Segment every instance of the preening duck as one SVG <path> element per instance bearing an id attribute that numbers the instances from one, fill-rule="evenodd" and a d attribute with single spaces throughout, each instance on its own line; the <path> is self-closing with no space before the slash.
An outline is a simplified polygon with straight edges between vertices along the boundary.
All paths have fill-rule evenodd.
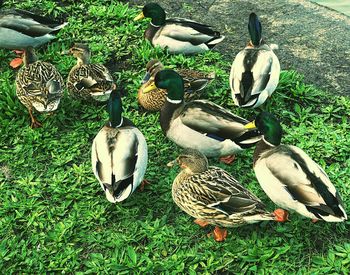
<path id="1" fill-rule="evenodd" d="M 115 90 L 111 94 L 107 107 L 109 114 L 109 120 L 106 125 L 102 128 L 93 140 L 91 159 L 93 172 L 105 193 L 107 200 L 113 203 L 122 201 L 128 198 L 142 182 L 147 167 L 148 157 L 148 152 L 146 140 L 143 135 L 134 125 L 130 120 L 122 116 L 122 104 L 120 96 Z"/>
<path id="2" fill-rule="evenodd" d="M 179 18 L 170 19 L 166 19 L 166 15 L 164 10 L 158 3 L 149 3 L 144 6 L 142 11 L 134 20 L 139 20 L 145 18 L 152 18 L 149 26 L 145 32 L 145 38 L 151 42 L 153 46 L 159 46 L 162 48 L 167 48 L 170 53 L 179 54 L 197 54 L 208 50 L 212 48 L 217 44 L 222 41 L 225 37 L 221 35 L 218 31 L 214 31 L 211 26 L 195 22 L 191 20 Z"/>
<path id="3" fill-rule="evenodd" d="M 16 9 L 4 10 L 0 12 L 0 47 L 10 49 L 19 49 L 23 50 L 28 47 L 36 47 L 46 43 L 55 38 L 54 34 L 61 29 L 68 23 L 60 23 L 45 16 L 41 16 L 24 10 Z M 21 64 L 20 60 L 16 60 L 10 64 L 15 68 Z"/>
<path id="4" fill-rule="evenodd" d="M 247 129 L 256 128 L 263 134 L 263 139 L 257 144 L 254 155 L 254 170 L 257 178 L 261 186 L 265 192 L 275 204 L 283 208 L 295 211 L 302 215 L 310 218 L 314 220 L 323 220 L 329 222 L 340 222 L 346 220 L 347 216 L 341 198 L 339 194 L 323 169 L 316 163 L 302 150 L 295 146 L 280 144 L 282 136 L 282 129 L 278 120 L 268 112 L 263 112 L 258 115 L 254 121 L 246 125 Z"/>
<path id="5" fill-rule="evenodd" d="M 230 84 L 233 100 L 235 105 L 243 107 L 256 108 L 265 102 L 272 94 L 278 85 L 280 72 L 280 63 L 273 51 L 274 47 L 267 45 L 261 38 L 262 27 L 257 15 L 255 13 L 251 13 L 249 17 L 249 22 L 248 27 L 251 39 L 245 49 L 239 52 L 235 58 L 232 65 L 230 75 Z"/>
<path id="6" fill-rule="evenodd" d="M 24 66 L 18 71 L 16 79 L 16 92 L 18 97 L 21 102 L 28 110 L 31 120 L 31 127 L 35 128 L 43 126 L 33 115 L 33 111 L 35 110 L 39 112 L 51 112 L 57 109 L 63 94 L 63 90 L 64 82 L 62 77 L 55 67 L 51 64 L 46 62 L 38 61 L 33 48 L 28 46 L 23 53 Z"/>
<path id="7" fill-rule="evenodd" d="M 90 62 L 91 52 L 88 45 L 80 43 L 75 43 L 70 49 L 67 53 L 71 54 L 77 58 L 77 64 L 70 70 L 67 81 L 67 87 L 71 95 L 78 98 L 89 101 L 91 100 L 102 101 L 102 102 L 107 101 L 112 91 L 115 87 L 112 76 L 109 71 L 104 65 L 92 63 Z"/>
<path id="8" fill-rule="evenodd" d="M 183 148 L 190 148 L 198 150 L 209 157 L 217 157 L 228 156 L 249 147 L 254 146 L 256 142 L 260 140 L 261 137 L 257 130 L 249 131 L 244 127 L 248 121 L 230 112 L 217 104 L 204 100 L 195 100 L 184 104 L 184 82 L 180 75 L 172 70 L 166 69 L 157 73 L 155 77 L 154 83 L 146 88 L 145 92 L 156 88 L 167 89 L 167 94 L 166 101 L 161 110 L 160 117 L 160 122 L 163 133 L 171 140 Z"/>
<path id="9" fill-rule="evenodd" d="M 156 88 L 147 92 L 147 93 L 144 92 L 145 88 L 152 84 L 154 80 L 156 73 L 164 69 L 163 65 L 160 61 L 156 59 L 152 59 L 147 63 L 146 68 L 146 73 L 142 81 L 142 85 L 138 91 L 138 100 L 141 106 L 142 106 L 147 110 L 153 111 L 157 111 L 161 109 L 165 102 L 166 98 L 167 91 L 163 89 Z M 178 69 L 176 70 L 184 80 L 185 92 L 184 97 L 186 101 L 193 99 L 199 94 L 198 92 L 202 91 L 207 85 L 211 81 L 215 78 L 215 72 L 208 73 L 202 72 L 197 71 L 189 69 Z"/>
<path id="10" fill-rule="evenodd" d="M 196 150 L 190 149 L 186 149 L 177 157 L 176 161 L 182 169 L 173 182 L 172 191 L 172 196 L 175 203 L 184 211 L 191 216 L 197 219 L 194 221 L 201 226 L 205 226 L 209 224 L 216 225 L 214 232 L 214 238 L 217 242 L 225 240 L 227 233 L 226 229 L 222 229 L 219 227 L 234 227 L 266 220 L 270 220 L 281 221 L 278 208 L 274 213 L 269 213 L 265 208 L 264 204 L 253 194 L 241 185 L 237 180 L 224 170 L 218 167 L 208 166 L 207 158 L 203 154 Z M 172 165 L 172 162 L 167 165 Z"/>

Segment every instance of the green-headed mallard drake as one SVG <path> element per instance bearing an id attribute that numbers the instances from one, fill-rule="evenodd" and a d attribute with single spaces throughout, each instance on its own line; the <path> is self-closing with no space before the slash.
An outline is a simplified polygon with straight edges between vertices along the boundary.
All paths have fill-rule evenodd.
<path id="1" fill-rule="evenodd" d="M 31 127 L 36 128 L 41 126 L 41 124 L 33 115 L 34 109 L 39 112 L 51 112 L 57 109 L 61 98 L 63 94 L 64 81 L 60 74 L 52 64 L 46 62 L 38 61 L 36 56 L 32 47 L 28 47 L 23 54 L 24 66 L 18 71 L 16 79 L 16 92 L 18 97 L 21 102 L 28 110 L 31 120 Z"/>
<path id="2" fill-rule="evenodd" d="M 92 146 L 92 153 L 91 158 L 93 171 L 101 186 L 105 193 L 108 200 L 113 203 L 122 201 L 128 198 L 142 182 L 147 167 L 148 157 L 148 152 L 146 140 L 143 135 L 134 125 L 130 120 L 122 116 L 122 104 L 120 96 L 115 90 L 111 94 L 107 107 L 109 114 L 109 122 L 99 131 L 94 140 Z"/>
<path id="3" fill-rule="evenodd" d="M 215 157 L 228 156 L 249 147 L 253 146 L 259 141 L 261 137 L 257 130 L 249 131 L 244 127 L 248 121 L 209 101 L 203 100 L 195 100 L 184 104 L 184 82 L 181 76 L 173 70 L 166 69 L 157 73 L 153 84 L 148 86 L 144 91 L 146 92 L 155 88 L 167 89 L 167 95 L 165 103 L 161 110 L 160 117 L 160 122 L 163 133 L 171 140 L 183 148 L 190 148 L 199 150 L 208 157 Z"/>
<path id="4" fill-rule="evenodd" d="M 144 92 L 145 88 L 152 84 L 154 80 L 156 73 L 164 69 L 163 64 L 158 59 L 153 59 L 147 63 L 146 68 L 146 73 L 142 82 L 142 86 L 138 89 L 138 100 L 141 106 L 142 106 L 147 110 L 153 111 L 157 111 L 161 109 L 165 102 L 166 98 L 167 91 L 163 89 L 156 88 L 147 92 L 147 93 Z M 193 99 L 197 95 L 199 91 L 203 90 L 207 85 L 207 84 L 215 78 L 215 72 L 208 73 L 202 72 L 197 71 L 189 69 L 178 69 L 176 70 L 184 80 L 185 92 L 184 97 L 186 101 Z"/>
<path id="5" fill-rule="evenodd" d="M 220 35 L 219 31 L 214 31 L 211 26 L 195 22 L 191 20 L 180 18 L 166 19 L 166 15 L 164 10 L 158 3 L 148 3 L 143 7 L 143 11 L 133 20 L 138 20 L 144 18 L 152 18 L 149 26 L 145 32 L 145 38 L 151 42 L 153 46 L 159 46 L 162 48 L 167 48 L 170 53 L 179 54 L 197 54 L 208 50 L 212 48 L 226 37 Z"/>
<path id="6" fill-rule="evenodd" d="M 87 101 L 94 100 L 103 102 L 108 100 L 110 94 L 115 87 L 112 76 L 108 69 L 102 64 L 98 64 L 90 63 L 91 52 L 88 45 L 80 43 L 75 43 L 68 52 L 77 58 L 77 63 L 70 71 L 67 81 L 67 87 L 71 95 Z"/>
<path id="7" fill-rule="evenodd" d="M 262 30 L 260 21 L 255 13 L 251 13 L 249 17 L 249 22 L 248 27 L 251 39 L 246 48 L 238 53 L 233 62 L 230 75 L 230 85 L 232 93 L 232 97 L 234 102 L 237 106 L 253 108 L 257 107 L 264 103 L 268 97 L 270 97 L 278 85 L 280 72 L 280 64 L 276 55 L 274 54 L 273 49 L 277 48 L 277 44 L 273 47 L 268 45 L 262 40 L 261 35 Z"/>
<path id="8" fill-rule="evenodd" d="M 316 163 L 302 150 L 295 146 L 281 144 L 282 130 L 280 123 L 274 116 L 267 112 L 263 112 L 258 115 L 254 121 L 245 126 L 248 128 L 257 128 L 263 135 L 263 139 L 257 144 L 254 155 L 254 170 L 257 178 L 261 186 L 265 192 L 275 204 L 283 208 L 295 211 L 302 215 L 310 218 L 314 220 L 323 220 L 329 222 L 340 222 L 348 219 L 343 204 L 339 194 L 323 169 Z"/>
<path id="9" fill-rule="evenodd" d="M 244 187 L 234 178 L 224 170 L 218 167 L 208 166 L 207 158 L 203 154 L 196 150 L 190 149 L 185 149 L 177 158 L 176 160 L 182 169 L 173 182 L 172 189 L 172 196 L 175 203 L 184 211 L 192 217 L 196 218 L 195 222 L 203 227 L 209 224 L 216 225 L 214 232 L 214 238 L 218 241 L 223 241 L 226 237 L 227 233 L 226 229 L 223 230 L 219 227 L 234 227 L 246 224 L 254 223 L 266 220 L 270 220 L 281 221 L 278 212 L 281 210 L 277 209 L 274 213 L 270 213 L 266 210 L 264 205 L 257 197 Z M 169 162 L 168 166 L 173 164 Z"/>
<path id="10" fill-rule="evenodd" d="M 0 47 L 10 49 L 19 49 L 23 50 L 29 47 L 36 47 L 46 43 L 55 38 L 54 34 L 61 29 L 68 23 L 60 23 L 47 17 L 38 15 L 25 10 L 15 9 L 7 10 L 0 11 Z M 22 63 L 18 58 L 11 63 L 12 67 L 17 67 Z"/>

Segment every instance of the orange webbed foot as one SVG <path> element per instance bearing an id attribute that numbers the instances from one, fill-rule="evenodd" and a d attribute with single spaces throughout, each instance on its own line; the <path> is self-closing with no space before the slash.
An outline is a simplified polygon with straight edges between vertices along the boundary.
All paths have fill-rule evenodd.
<path id="1" fill-rule="evenodd" d="M 14 59 L 10 62 L 10 66 L 14 69 L 18 68 L 23 62 L 22 58 L 20 58 L 18 57 Z"/>
<path id="2" fill-rule="evenodd" d="M 203 220 L 199 219 L 195 219 L 194 222 L 195 223 L 200 226 L 203 227 L 207 227 L 205 226 L 209 225 L 209 223 Z"/>
<path id="3" fill-rule="evenodd" d="M 221 229 L 220 227 L 216 226 L 212 233 L 210 233 L 209 232 L 208 237 L 212 237 L 210 236 L 213 235 L 215 241 L 220 242 L 224 241 L 226 239 L 227 235 L 227 229 Z"/>
<path id="4" fill-rule="evenodd" d="M 219 160 L 224 163 L 228 165 L 232 164 L 235 159 L 235 155 L 230 155 L 228 156 L 220 157 Z"/>
<path id="5" fill-rule="evenodd" d="M 280 222 L 284 222 L 289 221 L 288 216 L 289 218 L 289 214 L 288 211 L 287 211 L 283 209 L 276 209 L 273 213 L 275 217 L 275 221 Z"/>

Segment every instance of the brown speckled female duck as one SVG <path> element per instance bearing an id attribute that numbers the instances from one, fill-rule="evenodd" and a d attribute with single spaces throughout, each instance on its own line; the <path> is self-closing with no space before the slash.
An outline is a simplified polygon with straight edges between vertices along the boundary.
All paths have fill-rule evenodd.
<path id="1" fill-rule="evenodd" d="M 75 43 L 71 49 L 68 52 L 77 58 L 77 63 L 71 70 L 68 77 L 67 82 L 67 87 L 71 95 L 78 98 L 89 101 L 99 101 L 104 102 L 108 100 L 110 94 L 115 87 L 112 76 L 109 71 L 104 65 L 100 64 L 90 63 L 91 52 L 88 45 L 80 43 Z"/>
<path id="2" fill-rule="evenodd" d="M 264 204 L 253 194 L 248 190 L 242 186 L 239 182 L 223 169 L 216 167 L 208 166 L 208 162 L 205 156 L 197 150 L 190 149 L 186 149 L 177 157 L 176 161 L 182 169 L 173 182 L 172 191 L 173 200 L 180 208 L 192 217 L 196 218 L 195 222 L 201 226 L 205 226 L 209 224 L 216 225 L 214 232 L 213 230 L 215 241 L 221 241 L 225 240 L 227 233 L 226 229 L 222 229 L 219 227 L 234 227 L 266 220 L 271 220 L 280 221 L 279 212 L 279 208 L 273 213 L 269 213 L 265 208 Z M 169 166 L 173 163 L 168 163 Z"/>
<path id="3" fill-rule="evenodd" d="M 51 112 L 57 109 L 61 98 L 63 94 L 64 81 L 57 69 L 51 64 L 46 62 L 38 61 L 36 56 L 32 47 L 28 47 L 23 53 L 24 66 L 19 70 L 16 79 L 16 92 L 18 97 L 21 102 L 28 110 L 31 120 L 31 127 L 35 128 L 43 126 L 33 115 L 33 111 L 35 110 L 39 112 Z"/>

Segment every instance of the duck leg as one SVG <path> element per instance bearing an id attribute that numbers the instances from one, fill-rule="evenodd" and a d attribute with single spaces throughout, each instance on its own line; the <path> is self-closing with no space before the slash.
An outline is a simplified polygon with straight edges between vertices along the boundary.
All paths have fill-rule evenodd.
<path id="1" fill-rule="evenodd" d="M 29 107 L 28 111 L 31 118 L 31 128 L 38 128 L 42 127 L 42 123 L 41 123 L 34 117 L 32 113 L 32 109 L 30 108 Z"/>
<path id="2" fill-rule="evenodd" d="M 213 236 L 215 241 L 220 242 L 224 241 L 226 239 L 227 235 L 227 229 L 221 229 L 220 227 L 216 226 L 215 227 L 215 228 L 212 233 L 209 233 L 208 236 L 209 238 L 212 234 Z"/>
<path id="3" fill-rule="evenodd" d="M 17 57 L 10 62 L 10 66 L 15 69 L 16 68 L 17 68 L 23 63 L 23 59 L 19 57 Z M 23 51 L 21 51 L 15 50 L 14 52 L 19 56 L 21 56 L 23 53 Z"/>
<path id="4" fill-rule="evenodd" d="M 232 164 L 235 159 L 235 155 L 230 155 L 228 156 L 220 157 L 219 160 L 224 163 L 228 165 Z"/>
<path id="5" fill-rule="evenodd" d="M 199 225 L 201 227 L 207 227 L 205 226 L 209 225 L 209 223 L 203 220 L 199 219 L 195 219 L 194 222 L 195 223 Z"/>
<path id="6" fill-rule="evenodd" d="M 283 209 L 276 209 L 273 213 L 275 216 L 275 221 L 280 222 L 285 222 L 289 220 L 288 218 L 289 214 L 288 211 L 287 211 Z"/>
<path id="7" fill-rule="evenodd" d="M 145 187 L 145 186 L 150 184 L 150 181 L 149 181 L 145 179 L 143 180 L 142 181 L 140 185 L 140 192 L 143 192 Z"/>

